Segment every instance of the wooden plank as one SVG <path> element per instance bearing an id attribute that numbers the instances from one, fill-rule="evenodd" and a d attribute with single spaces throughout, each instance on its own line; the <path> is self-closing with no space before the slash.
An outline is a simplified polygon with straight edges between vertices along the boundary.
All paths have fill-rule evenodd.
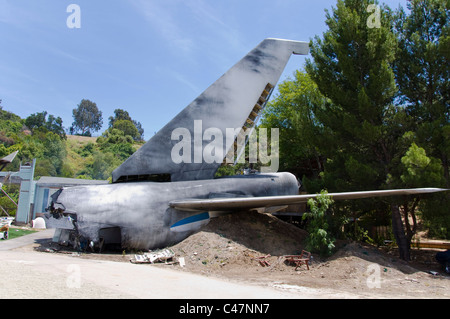
<path id="1" fill-rule="evenodd" d="M 419 242 L 412 242 L 411 245 L 412 247 L 421 248 L 429 248 L 446 249 L 450 249 L 450 243 L 442 242 L 427 242 L 421 241 Z"/>

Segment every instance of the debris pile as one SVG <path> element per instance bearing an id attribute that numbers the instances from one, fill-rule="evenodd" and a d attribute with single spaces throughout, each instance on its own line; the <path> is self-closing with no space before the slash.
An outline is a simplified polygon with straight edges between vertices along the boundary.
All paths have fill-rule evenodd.
<path id="1" fill-rule="evenodd" d="M 174 255 L 175 255 L 173 251 L 170 249 L 163 249 L 165 250 L 161 250 L 152 252 L 152 251 L 142 254 L 138 255 L 134 255 L 134 258 L 130 259 L 130 262 L 135 263 L 152 263 L 150 264 L 161 262 L 162 262 L 166 264 L 176 263 L 173 259 Z"/>
<path id="2" fill-rule="evenodd" d="M 4 218 L 0 218 L 0 239 L 6 240 L 7 238 L 8 240 L 9 228 L 11 226 L 12 222 L 14 219 L 14 217 L 2 217 Z"/>
<path id="3" fill-rule="evenodd" d="M 0 229 L 0 239 L 6 240 L 7 239 L 8 239 L 9 226 L 7 225 L 3 226 L 1 226 Z"/>

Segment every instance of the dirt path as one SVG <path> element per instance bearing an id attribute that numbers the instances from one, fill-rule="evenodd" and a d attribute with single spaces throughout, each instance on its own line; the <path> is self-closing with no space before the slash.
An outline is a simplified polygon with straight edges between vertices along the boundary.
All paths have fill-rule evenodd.
<path id="1" fill-rule="evenodd" d="M 180 299 L 275 299 L 312 298 L 357 298 L 356 295 L 325 289 L 307 289 L 298 287 L 268 286 L 246 283 L 199 275 L 167 268 L 156 267 L 152 265 L 138 265 L 127 262 L 118 262 L 105 260 L 85 259 L 69 255 L 42 253 L 30 250 L 29 246 L 11 251 L 0 251 L 0 271 L 2 278 L 0 285 L 0 298 L 37 298 L 41 299 L 68 298 L 72 299 L 123 298 Z"/>

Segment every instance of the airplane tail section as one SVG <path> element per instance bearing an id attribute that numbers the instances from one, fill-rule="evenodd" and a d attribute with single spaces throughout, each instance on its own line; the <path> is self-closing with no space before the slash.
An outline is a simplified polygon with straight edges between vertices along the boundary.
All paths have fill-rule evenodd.
<path id="1" fill-rule="evenodd" d="M 231 131 L 235 137 L 242 131 L 252 127 L 255 123 L 292 54 L 307 54 L 309 50 L 308 43 L 288 40 L 274 39 L 265 39 L 229 70 L 167 124 L 136 152 L 112 173 L 112 182 L 121 182 L 145 180 L 164 181 L 173 181 L 211 179 L 229 151 L 233 149 L 235 138 L 227 138 Z"/>

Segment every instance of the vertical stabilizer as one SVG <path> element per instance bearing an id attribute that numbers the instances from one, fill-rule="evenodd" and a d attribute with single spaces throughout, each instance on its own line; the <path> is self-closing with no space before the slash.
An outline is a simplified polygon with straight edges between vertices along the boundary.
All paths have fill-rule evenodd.
<path id="1" fill-rule="evenodd" d="M 226 140 L 226 129 L 238 129 L 252 124 L 276 84 L 292 54 L 307 54 L 309 50 L 308 43 L 295 41 L 275 39 L 265 39 L 261 43 L 230 69 L 176 116 L 135 153 L 113 172 L 112 176 L 113 182 L 119 182 L 143 180 L 175 181 L 188 180 L 212 179 L 226 154 L 233 146 L 234 141 Z M 214 154 L 222 158 L 211 162 L 211 158 L 202 157 L 204 149 L 212 144 L 216 147 Z"/>

